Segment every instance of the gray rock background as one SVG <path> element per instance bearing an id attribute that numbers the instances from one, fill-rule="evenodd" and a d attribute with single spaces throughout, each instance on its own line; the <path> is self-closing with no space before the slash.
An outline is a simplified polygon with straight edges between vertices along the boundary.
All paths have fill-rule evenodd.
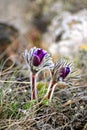
<path id="1" fill-rule="evenodd" d="M 19 29 L 21 33 L 25 33 L 27 30 L 28 26 L 30 26 L 31 16 L 30 9 L 32 5 L 33 7 L 32 1 L 30 0 L 0 0 L 0 22 L 3 22 L 8 23 L 14 26 Z"/>
<path id="2" fill-rule="evenodd" d="M 85 0 L 54 0 L 48 0 L 50 1 L 44 0 L 0 0 L 0 22 L 9 24 L 13 26 L 18 29 L 21 34 L 25 34 L 32 26 L 36 26 L 42 33 L 42 39 L 45 44 L 49 46 L 49 50 L 52 54 L 57 53 L 63 54 L 70 57 L 75 56 L 75 55 L 78 50 L 79 46 L 83 44 L 83 43 L 87 44 L 87 1 Z"/>
<path id="3" fill-rule="evenodd" d="M 76 56 L 77 53 L 80 46 L 83 44 L 87 45 L 87 10 L 85 9 L 86 10 L 82 10 L 77 13 L 73 14 L 68 12 L 67 10 L 67 12 L 63 11 L 60 15 L 56 15 L 52 20 L 50 26 L 49 24 L 48 30 L 43 36 L 43 41 L 44 41 L 50 45 L 49 50 L 52 53 L 56 55 L 57 54 L 59 54 L 70 57 L 72 58 L 72 57 Z"/>

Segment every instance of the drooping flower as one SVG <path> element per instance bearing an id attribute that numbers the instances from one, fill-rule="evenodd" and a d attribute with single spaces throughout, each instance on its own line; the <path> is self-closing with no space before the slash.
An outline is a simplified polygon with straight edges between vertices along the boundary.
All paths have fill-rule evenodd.
<path id="1" fill-rule="evenodd" d="M 55 61 L 54 67 L 52 73 L 54 82 L 55 81 L 56 82 L 60 81 L 64 81 L 65 78 L 71 73 L 72 63 L 67 62 L 65 59 L 62 59 L 58 60 L 56 63 Z"/>
<path id="2" fill-rule="evenodd" d="M 54 65 L 52 61 L 52 59 L 49 53 L 41 48 L 38 48 L 34 47 L 29 50 L 31 51 L 25 50 L 24 54 L 24 58 L 26 63 L 28 67 L 31 71 L 31 77 L 30 75 L 31 79 L 30 78 L 31 82 L 31 99 L 37 99 L 37 95 L 36 80 L 36 76 L 37 72 L 38 72 L 44 69 L 45 68 L 52 69 Z"/>
<path id="3" fill-rule="evenodd" d="M 71 68 L 72 64 L 67 62 L 66 60 L 62 59 L 58 60 L 56 63 L 55 61 L 54 67 L 52 71 L 52 79 L 50 85 L 49 85 L 47 93 L 45 97 L 49 99 L 49 101 L 51 101 L 53 94 L 55 88 L 58 83 L 58 82 L 62 81 L 60 82 L 64 82 L 64 81 L 66 78 L 71 72 Z"/>
<path id="4" fill-rule="evenodd" d="M 67 78 L 66 77 L 70 72 L 70 67 L 69 66 L 65 66 L 65 67 L 60 68 L 60 77 L 63 79 Z"/>

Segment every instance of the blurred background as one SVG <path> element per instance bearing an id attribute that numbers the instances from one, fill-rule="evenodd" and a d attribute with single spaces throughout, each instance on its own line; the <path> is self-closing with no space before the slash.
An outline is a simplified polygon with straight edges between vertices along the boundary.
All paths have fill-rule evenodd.
<path id="1" fill-rule="evenodd" d="M 26 48 L 30 49 L 32 46 L 41 47 L 48 50 L 56 60 L 59 56 L 64 56 L 68 57 L 72 59 L 76 58 L 79 53 L 79 51 L 85 51 L 85 56 L 87 52 L 87 1 L 85 0 L 47 0 L 14 0 L 0 0 L 0 59 L 3 59 L 9 57 L 18 64 L 20 62 L 16 59 L 21 59 L 21 54 Z M 84 52 L 82 52 L 80 57 L 83 59 L 82 57 L 84 54 Z"/>
<path id="2" fill-rule="evenodd" d="M 87 130 L 87 0 L 0 0 L 0 130 L 50 130 Z M 40 81 L 37 87 L 39 94 L 38 102 L 30 100 L 31 93 L 29 75 L 30 77 L 30 71 L 28 71 L 23 57 L 23 53 L 25 49 L 29 49 L 34 46 L 42 48 L 47 50 L 51 54 L 54 61 L 62 57 L 66 58 L 67 60 L 70 59 L 70 63 L 72 62 L 76 63 L 73 66 L 75 74 L 71 75 L 71 79 L 66 82 L 68 84 L 63 84 L 59 83 L 56 87 L 53 100 L 51 104 L 48 104 L 48 102 L 41 102 L 46 91 L 48 86 L 48 81 L 50 81 L 49 72 L 43 73 L 42 74 L 42 70 L 39 77 L 35 80 Z"/>

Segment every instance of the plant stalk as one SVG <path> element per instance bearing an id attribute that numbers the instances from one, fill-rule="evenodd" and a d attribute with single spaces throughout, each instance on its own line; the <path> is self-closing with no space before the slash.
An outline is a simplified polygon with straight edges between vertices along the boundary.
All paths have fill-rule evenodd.
<path id="1" fill-rule="evenodd" d="M 33 100 L 37 99 L 37 94 L 36 81 L 36 75 L 32 73 L 31 74 L 31 100 Z"/>
<path id="2" fill-rule="evenodd" d="M 58 83 L 56 83 L 53 81 L 52 80 L 48 88 L 46 96 L 49 101 L 51 102 L 54 90 L 57 84 Z"/>

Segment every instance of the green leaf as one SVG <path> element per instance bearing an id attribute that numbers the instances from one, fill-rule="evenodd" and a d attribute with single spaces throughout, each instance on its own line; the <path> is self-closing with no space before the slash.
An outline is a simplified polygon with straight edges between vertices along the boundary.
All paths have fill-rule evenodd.
<path id="1" fill-rule="evenodd" d="M 36 101 L 34 100 L 32 100 L 26 103 L 22 106 L 22 109 L 26 109 L 24 110 L 31 108 L 29 107 L 33 106 Z"/>

